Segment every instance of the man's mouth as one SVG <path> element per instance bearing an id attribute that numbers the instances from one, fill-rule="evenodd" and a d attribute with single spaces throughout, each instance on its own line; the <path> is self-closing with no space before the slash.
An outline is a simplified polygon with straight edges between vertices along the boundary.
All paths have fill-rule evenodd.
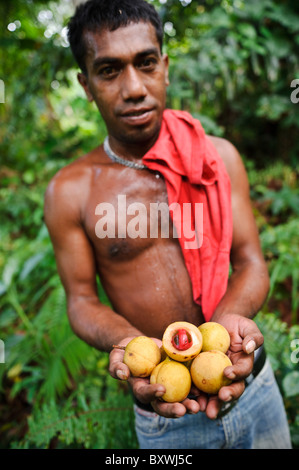
<path id="1" fill-rule="evenodd" d="M 135 109 L 130 109 L 122 113 L 122 116 L 127 117 L 136 116 L 140 116 L 152 110 L 150 109 L 152 108 L 144 108 L 138 109 L 133 108 Z"/>
<path id="2" fill-rule="evenodd" d="M 147 124 L 150 119 L 151 119 L 153 110 L 152 108 L 144 108 L 138 109 L 133 108 L 135 109 L 130 109 L 120 114 L 123 121 L 124 119 L 128 124 L 141 125 Z"/>

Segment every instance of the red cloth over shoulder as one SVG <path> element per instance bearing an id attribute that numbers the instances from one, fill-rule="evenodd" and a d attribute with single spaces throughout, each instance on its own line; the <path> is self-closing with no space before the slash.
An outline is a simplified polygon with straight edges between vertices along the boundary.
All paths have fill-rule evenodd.
<path id="1" fill-rule="evenodd" d="M 150 169 L 158 171 L 163 175 L 166 185 L 171 216 L 175 227 L 192 285 L 194 302 L 200 304 L 206 321 L 210 320 L 217 305 L 226 291 L 228 281 L 232 232 L 231 190 L 229 178 L 224 164 L 212 142 L 206 135 L 199 121 L 195 119 L 187 112 L 165 109 L 159 137 L 154 145 L 141 160 Z"/>

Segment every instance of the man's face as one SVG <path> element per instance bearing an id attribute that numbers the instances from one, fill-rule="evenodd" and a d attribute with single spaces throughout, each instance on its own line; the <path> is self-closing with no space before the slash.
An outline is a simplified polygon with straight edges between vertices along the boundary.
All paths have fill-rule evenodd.
<path id="1" fill-rule="evenodd" d="M 79 73 L 78 78 L 90 101 L 94 100 L 106 124 L 109 135 L 121 145 L 150 142 L 157 138 L 160 127 L 166 99 L 166 90 L 168 83 L 168 56 L 160 54 L 160 49 L 155 30 L 152 24 L 148 22 L 140 22 L 138 23 L 131 23 L 114 31 L 104 30 L 98 33 L 85 32 L 85 37 L 87 48 L 86 64 L 87 70 L 87 77 Z"/>

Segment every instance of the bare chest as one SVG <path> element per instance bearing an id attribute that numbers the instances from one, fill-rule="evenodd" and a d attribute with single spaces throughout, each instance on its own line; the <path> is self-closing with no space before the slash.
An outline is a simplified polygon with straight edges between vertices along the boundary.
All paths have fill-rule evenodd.
<path id="1" fill-rule="evenodd" d="M 166 186 L 162 177 L 157 178 L 155 174 L 145 171 L 126 169 L 117 173 L 108 171 L 105 178 L 93 178 L 83 216 L 84 226 L 97 254 L 103 260 L 125 261 L 133 258 L 160 240 L 170 241 L 175 237 L 169 209 Z"/>

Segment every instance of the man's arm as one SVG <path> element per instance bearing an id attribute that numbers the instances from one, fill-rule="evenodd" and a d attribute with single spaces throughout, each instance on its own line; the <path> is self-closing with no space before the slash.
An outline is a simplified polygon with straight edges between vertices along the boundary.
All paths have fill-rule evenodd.
<path id="1" fill-rule="evenodd" d="M 221 138 L 219 152 L 223 158 L 231 181 L 233 225 L 233 236 L 231 254 L 232 273 L 229 279 L 227 290 L 216 309 L 212 319 L 221 323 L 230 317 L 234 323 L 234 314 L 244 317 L 243 325 L 248 325 L 253 336 L 244 336 L 242 344 L 244 351 L 249 353 L 261 345 L 263 340 L 261 334 L 251 319 L 257 314 L 265 301 L 269 290 L 269 276 L 267 266 L 262 253 L 258 232 L 252 209 L 248 179 L 241 157 L 233 145 Z M 249 341 L 255 341 L 255 345 Z"/>
<path id="2" fill-rule="evenodd" d="M 59 274 L 66 293 L 67 301 L 67 312 L 72 329 L 83 340 L 97 349 L 110 352 L 113 344 L 116 344 L 125 338 L 137 335 L 141 333 L 121 316 L 105 305 L 101 303 L 98 297 L 96 282 L 96 268 L 93 250 L 88 238 L 81 224 L 80 211 L 83 191 L 74 191 L 74 187 L 78 188 L 78 184 L 71 183 L 61 172 L 50 182 L 45 195 L 45 204 L 44 208 L 45 220 L 53 245 Z M 68 171 L 66 176 L 70 176 Z"/>
<path id="3" fill-rule="evenodd" d="M 158 384 L 148 385 L 144 392 L 144 380 L 136 378 L 129 378 L 130 374 L 128 367 L 123 363 L 124 352 L 119 349 L 112 349 L 113 344 L 125 345 L 134 337 L 143 333 L 134 327 L 124 318 L 116 313 L 109 307 L 101 303 L 98 297 L 96 282 L 96 270 L 93 249 L 80 222 L 80 200 L 76 197 L 78 186 L 65 181 L 62 176 L 58 175 L 50 182 L 45 195 L 45 204 L 44 208 L 45 220 L 52 242 L 55 254 L 58 271 L 66 293 L 67 301 L 67 312 L 71 326 L 76 335 L 92 346 L 103 351 L 110 352 L 109 372 L 114 378 L 123 379 L 129 379 L 134 392 L 141 400 L 148 402 L 162 395 L 165 391 L 164 387 Z M 77 191 L 72 190 L 74 185 Z M 161 341 L 156 340 L 160 346 Z"/>
<path id="4" fill-rule="evenodd" d="M 225 369 L 225 374 L 234 381 L 230 386 L 222 387 L 219 394 L 208 398 L 205 394 L 201 394 L 197 401 L 187 399 L 182 403 L 168 404 L 155 399 L 152 404 L 156 412 L 167 417 L 181 416 L 187 412 L 196 413 L 200 410 L 205 412 L 210 419 L 216 418 L 223 401 L 228 401 L 239 398 L 244 391 L 245 385 L 243 379 L 251 373 L 253 365 L 254 356 L 253 351 L 263 344 L 263 336 L 252 319 L 259 310 L 266 299 L 269 287 L 269 276 L 260 245 L 259 237 L 252 210 L 247 175 L 240 156 L 235 148 L 228 142 L 222 139 L 213 139 L 219 153 L 222 157 L 230 177 L 232 191 L 233 237 L 231 255 L 232 273 L 230 277 L 226 293 L 218 305 L 211 320 L 221 323 L 228 329 L 231 339 L 231 344 L 229 353 L 233 366 Z"/>
<path id="5" fill-rule="evenodd" d="M 254 217 L 251 204 L 248 179 L 243 163 L 239 154 L 232 144 L 220 138 L 220 145 L 219 152 L 222 156 L 231 180 L 232 198 L 233 228 L 233 237 L 231 253 L 231 259 L 232 273 L 229 280 L 227 291 L 223 298 L 217 307 L 213 318 L 218 318 L 223 315 L 229 313 L 235 313 L 249 318 L 253 318 L 264 303 L 268 293 L 269 287 L 269 277 L 267 267 L 263 255 L 260 244 L 259 236 Z"/>
<path id="6" fill-rule="evenodd" d="M 254 356 L 253 351 L 263 344 L 263 337 L 253 319 L 265 301 L 269 290 L 269 277 L 267 267 L 261 249 L 258 232 L 252 210 L 249 191 L 248 178 L 242 160 L 236 149 L 228 142 L 222 139 L 216 139 L 214 143 L 226 166 L 231 181 L 232 195 L 233 229 L 233 236 L 231 256 L 232 273 L 229 280 L 227 290 L 217 307 L 211 320 L 221 323 L 230 332 L 231 342 L 229 353 L 233 366 L 225 369 L 225 375 L 235 381 L 230 385 L 221 389 L 218 396 L 213 397 L 209 400 L 203 395 L 199 400 L 201 411 L 205 410 L 209 418 L 215 418 L 221 406 L 221 401 L 228 401 L 239 398 L 245 387 L 244 380 L 252 371 Z"/>

